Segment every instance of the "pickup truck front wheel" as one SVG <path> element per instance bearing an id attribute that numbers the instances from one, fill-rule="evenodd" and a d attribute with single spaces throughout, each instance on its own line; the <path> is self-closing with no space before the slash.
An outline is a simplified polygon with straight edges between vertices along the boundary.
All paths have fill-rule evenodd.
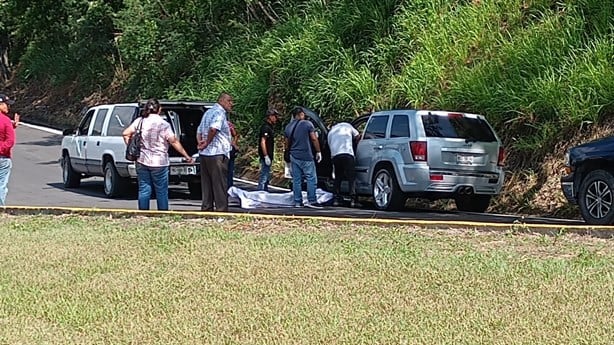
<path id="1" fill-rule="evenodd" d="M 119 175 L 112 161 L 110 161 L 105 164 L 104 173 L 104 193 L 106 197 L 112 198 L 120 196 L 125 189 L 127 180 Z"/>
<path id="2" fill-rule="evenodd" d="M 587 174 L 587 175 L 581 183 L 578 192 L 578 202 L 582 216 L 587 223 L 597 225 L 610 225 L 614 223 L 614 177 L 610 172 L 603 170 L 596 170 Z"/>
<path id="3" fill-rule="evenodd" d="M 70 157 L 67 153 L 62 159 L 62 170 L 63 184 L 65 188 L 75 188 L 80 187 L 81 177 L 72 167 Z"/>

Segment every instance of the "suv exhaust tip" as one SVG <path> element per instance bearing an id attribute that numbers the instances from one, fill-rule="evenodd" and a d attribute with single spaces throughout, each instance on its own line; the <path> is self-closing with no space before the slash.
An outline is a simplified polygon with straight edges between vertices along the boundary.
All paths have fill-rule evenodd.
<path id="1" fill-rule="evenodd" d="M 469 195 L 473 194 L 473 187 L 471 186 L 462 186 L 458 188 L 457 193 L 461 195 Z"/>

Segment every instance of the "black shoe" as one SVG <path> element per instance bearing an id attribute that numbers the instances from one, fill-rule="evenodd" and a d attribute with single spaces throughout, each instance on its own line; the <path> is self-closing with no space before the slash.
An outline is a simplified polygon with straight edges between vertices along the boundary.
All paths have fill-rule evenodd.
<path id="1" fill-rule="evenodd" d="M 318 209 L 322 209 L 324 208 L 322 204 L 315 202 L 317 203 L 305 203 L 305 205 L 304 206 L 308 208 Z"/>

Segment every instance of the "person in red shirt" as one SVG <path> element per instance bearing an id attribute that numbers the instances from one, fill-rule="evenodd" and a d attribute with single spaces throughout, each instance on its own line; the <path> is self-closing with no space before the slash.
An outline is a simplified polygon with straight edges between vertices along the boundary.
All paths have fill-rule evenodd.
<path id="1" fill-rule="evenodd" d="M 11 157 L 12 153 L 12 149 L 15 143 L 15 131 L 14 123 L 9 116 L 9 107 L 15 102 L 4 94 L 0 94 L 0 206 L 5 206 L 5 202 L 8 191 L 8 186 L 9 178 L 12 166 L 12 162 Z"/>

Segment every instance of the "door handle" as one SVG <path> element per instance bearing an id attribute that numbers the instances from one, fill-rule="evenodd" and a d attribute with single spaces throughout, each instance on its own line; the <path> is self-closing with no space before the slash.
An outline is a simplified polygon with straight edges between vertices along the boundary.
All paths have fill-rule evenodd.
<path id="1" fill-rule="evenodd" d="M 100 141 L 97 141 L 97 142 L 96 146 L 100 146 Z"/>
<path id="2" fill-rule="evenodd" d="M 374 150 L 382 150 L 383 148 L 383 146 L 381 145 L 377 146 L 374 146 Z"/>

